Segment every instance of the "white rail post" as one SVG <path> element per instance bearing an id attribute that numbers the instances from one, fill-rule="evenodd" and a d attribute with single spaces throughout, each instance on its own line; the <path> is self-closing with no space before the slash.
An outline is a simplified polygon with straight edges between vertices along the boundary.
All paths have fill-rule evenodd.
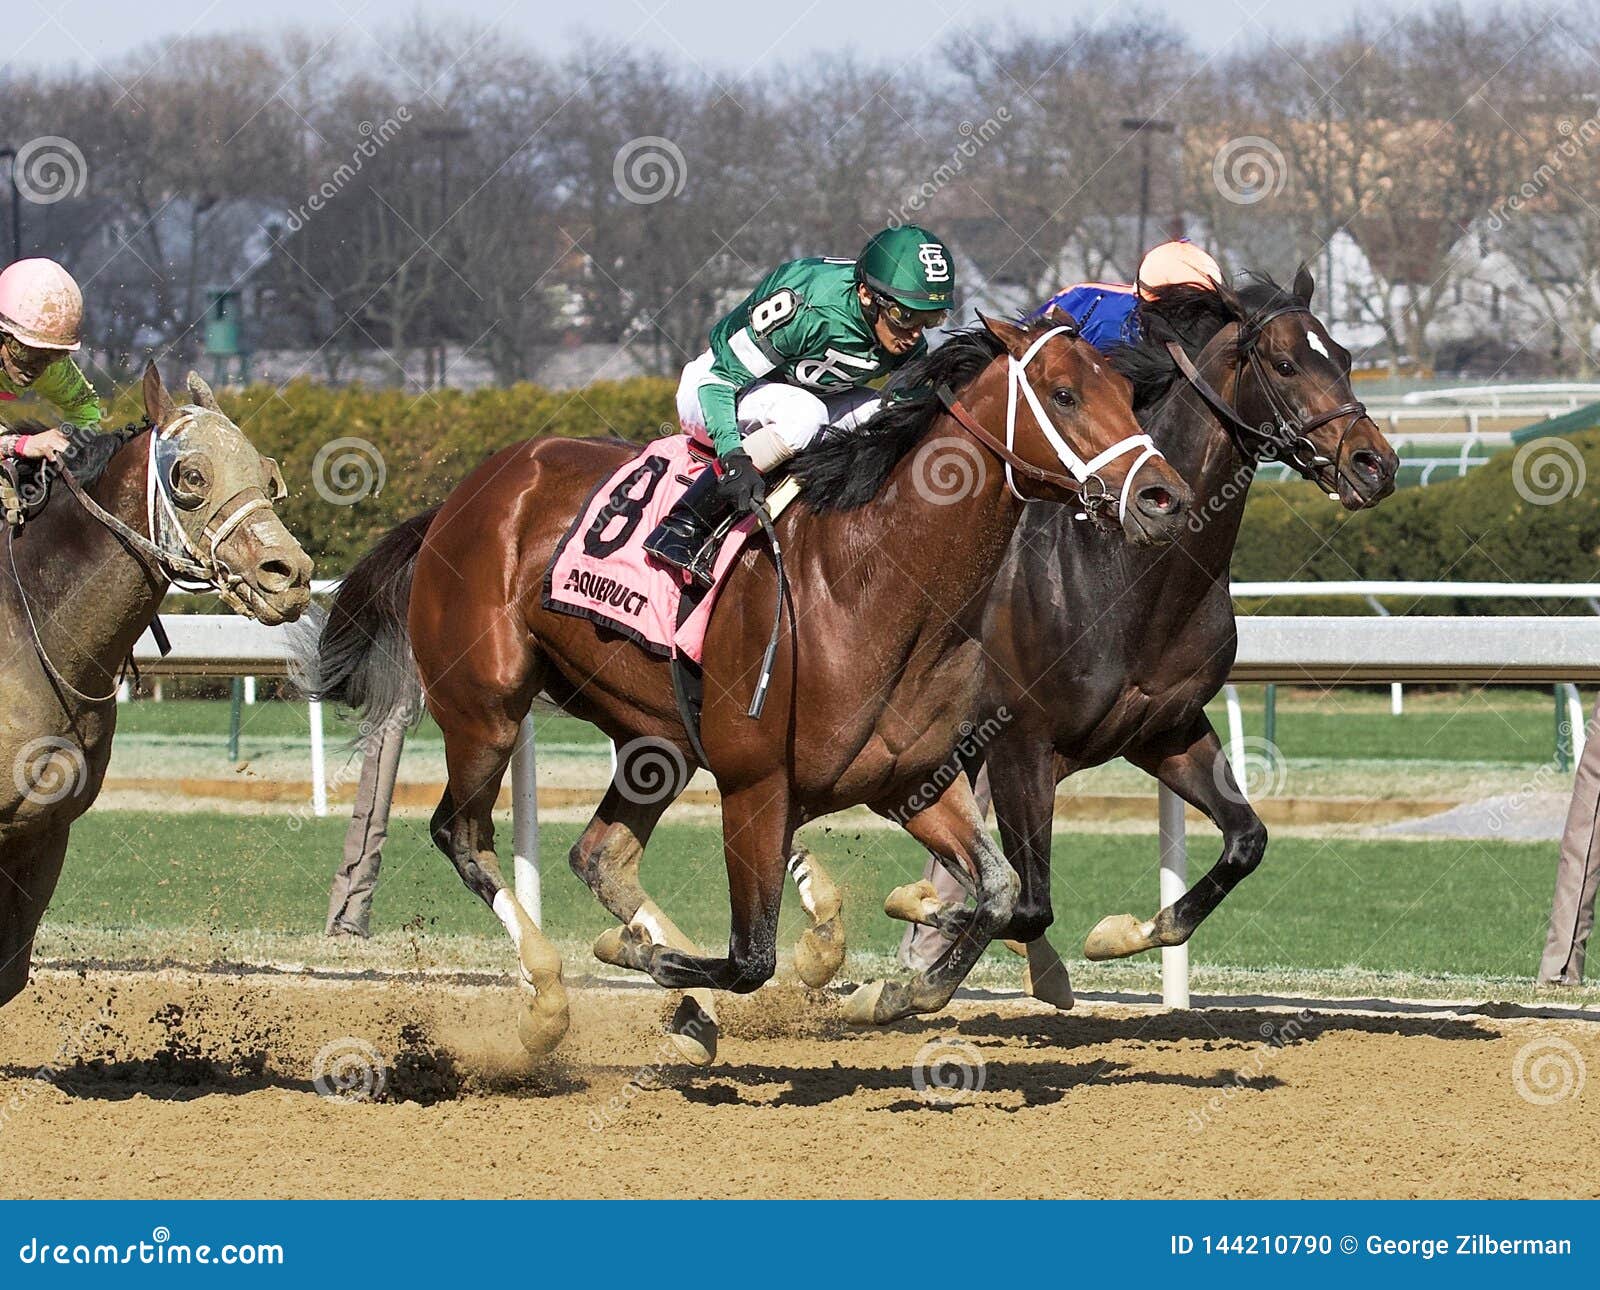
<path id="1" fill-rule="evenodd" d="M 244 679 L 243 692 L 243 704 L 253 706 L 256 702 L 256 677 L 247 675 Z"/>
<path id="2" fill-rule="evenodd" d="M 1390 687 L 1391 697 L 1391 714 L 1395 716 L 1403 715 L 1403 683 L 1393 682 Z"/>
<path id="3" fill-rule="evenodd" d="M 321 701 L 311 700 L 308 705 L 309 713 L 313 814 L 318 817 L 325 817 L 328 813 L 328 808 L 323 733 L 323 710 Z"/>
<path id="4" fill-rule="evenodd" d="M 540 873 L 534 724 L 531 714 L 521 722 L 512 758 L 513 864 L 514 891 L 517 899 L 532 921 L 542 926 L 542 901 Z"/>
<path id="5" fill-rule="evenodd" d="M 1228 754 L 1242 791 L 1246 791 L 1246 751 L 1242 712 L 1237 686 L 1227 683 L 1224 687 L 1224 693 L 1229 729 Z"/>
<path id="6" fill-rule="evenodd" d="M 1187 889 L 1187 869 L 1185 801 L 1163 784 L 1158 793 L 1160 862 L 1159 883 L 1161 908 L 1166 908 L 1179 899 Z M 1188 944 L 1162 948 L 1162 1002 L 1168 1008 L 1187 1009 L 1190 1005 Z"/>
<path id="7" fill-rule="evenodd" d="M 1562 688 L 1565 694 L 1567 709 L 1567 719 L 1570 730 L 1570 740 L 1573 762 L 1575 767 L 1581 762 L 1586 744 L 1586 727 L 1584 711 L 1577 687 L 1567 682 Z"/>

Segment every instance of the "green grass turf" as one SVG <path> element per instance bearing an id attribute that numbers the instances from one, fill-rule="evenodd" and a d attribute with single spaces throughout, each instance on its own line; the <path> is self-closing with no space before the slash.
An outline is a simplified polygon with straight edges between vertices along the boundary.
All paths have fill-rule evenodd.
<path id="1" fill-rule="evenodd" d="M 1391 716 L 1387 690 L 1342 689 L 1320 694 L 1280 690 L 1275 742 L 1287 759 L 1432 761 L 1532 766 L 1550 760 L 1554 752 L 1554 707 L 1550 690 L 1464 689 L 1449 691 L 1409 690 L 1404 714 Z M 229 703 L 212 700 L 171 700 L 122 705 L 118 731 L 158 745 L 162 740 L 219 742 L 227 738 Z M 264 749 L 305 740 L 309 727 L 304 703 L 265 701 L 242 709 L 241 755 L 245 760 Z M 588 723 L 560 716 L 537 716 L 535 733 L 540 747 L 604 747 L 605 737 Z M 1265 733 L 1264 686 L 1240 687 L 1247 735 L 1261 736 Z M 325 715 L 325 735 L 330 748 L 353 737 L 357 728 L 328 709 Z M 412 738 L 437 742 L 441 734 L 427 718 Z M 1209 710 L 1218 731 L 1226 732 L 1226 706 L 1219 700 Z"/>
<path id="2" fill-rule="evenodd" d="M 1192 946 L 1197 964 L 1303 969 L 1356 967 L 1379 971 L 1531 976 L 1543 941 L 1555 858 L 1549 844 L 1291 839 L 1273 841 L 1264 864 L 1209 921 Z M 198 814 L 163 817 L 144 813 L 94 811 L 74 828 L 73 847 L 47 921 L 127 930 L 129 954 L 137 954 L 140 927 L 196 927 L 224 936 L 251 931 L 317 933 L 325 916 L 328 880 L 342 850 L 343 819 Z M 1107 912 L 1154 913 L 1155 839 L 1145 836 L 1072 834 L 1056 838 L 1056 944 L 1074 958 L 1090 925 Z M 498 926 L 426 840 L 424 819 L 395 819 L 375 903 L 374 932 L 413 922 L 421 933 L 498 935 Z M 919 874 L 923 857 L 903 833 L 845 827 L 814 837 L 812 844 L 846 890 L 848 935 L 854 947 L 890 952 L 901 930 L 879 913 L 885 892 Z M 709 824 L 668 822 L 657 831 L 644 866 L 646 885 L 684 929 L 708 947 L 726 944 L 727 897 L 718 830 Z M 564 858 L 579 825 L 547 822 L 542 829 L 545 925 L 561 941 L 588 940 L 608 925 L 608 917 L 568 869 Z M 1198 831 L 1191 836 L 1191 878 L 1215 856 L 1215 838 Z M 784 943 L 800 930 L 798 901 L 786 892 Z"/>

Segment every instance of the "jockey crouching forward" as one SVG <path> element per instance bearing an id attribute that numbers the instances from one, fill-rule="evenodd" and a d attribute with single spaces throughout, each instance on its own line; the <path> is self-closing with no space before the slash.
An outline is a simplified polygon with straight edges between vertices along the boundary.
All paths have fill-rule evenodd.
<path id="1" fill-rule="evenodd" d="M 941 241 L 922 228 L 909 225 L 875 234 L 858 259 L 808 258 L 782 264 L 712 330 L 709 349 L 685 367 L 677 395 L 677 411 L 685 433 L 717 452 L 715 467 L 702 473 L 645 543 L 645 550 L 664 564 L 687 570 L 711 533 L 729 514 L 742 514 L 765 501 L 764 476 L 810 444 L 827 427 L 843 433 L 859 428 L 878 408 L 879 395 L 865 386 L 925 352 L 924 330 L 944 322 L 954 298 L 955 278 L 951 254 Z"/>
<path id="2" fill-rule="evenodd" d="M 0 400 L 12 400 L 25 391 L 48 402 L 66 424 L 97 431 L 104 413 L 97 395 L 71 356 L 81 348 L 82 292 L 66 268 L 46 258 L 16 261 L 0 273 Z M 71 444 L 61 428 L 33 434 L 0 433 L 0 458 L 23 457 L 57 459 Z"/>
<path id="3" fill-rule="evenodd" d="M 1140 263 L 1135 284 L 1089 282 L 1067 287 L 1028 314 L 1028 321 L 1037 323 L 1053 311 L 1065 312 L 1077 322 L 1082 337 L 1103 353 L 1140 339 L 1138 305 L 1155 300 L 1163 288 L 1180 285 L 1209 288 L 1222 281 L 1222 271 L 1213 257 L 1184 238 L 1155 246 Z"/>

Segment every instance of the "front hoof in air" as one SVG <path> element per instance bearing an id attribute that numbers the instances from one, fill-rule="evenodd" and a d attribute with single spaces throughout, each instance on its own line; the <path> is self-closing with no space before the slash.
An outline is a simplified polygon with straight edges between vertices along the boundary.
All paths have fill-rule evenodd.
<path id="1" fill-rule="evenodd" d="M 1146 927 L 1131 914 L 1107 915 L 1089 932 L 1084 945 L 1084 956 L 1091 961 L 1101 961 L 1124 957 L 1153 948 L 1154 944 Z"/>

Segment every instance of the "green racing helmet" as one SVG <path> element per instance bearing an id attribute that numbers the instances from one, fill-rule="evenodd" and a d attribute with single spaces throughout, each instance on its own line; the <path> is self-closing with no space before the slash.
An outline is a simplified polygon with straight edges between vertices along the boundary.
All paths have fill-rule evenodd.
<path id="1" fill-rule="evenodd" d="M 911 310 L 937 312 L 949 310 L 954 305 L 955 275 L 953 257 L 945 244 L 926 229 L 915 225 L 905 225 L 897 228 L 886 228 L 872 237 L 857 260 L 856 273 L 858 280 L 873 291 L 894 301 Z"/>

